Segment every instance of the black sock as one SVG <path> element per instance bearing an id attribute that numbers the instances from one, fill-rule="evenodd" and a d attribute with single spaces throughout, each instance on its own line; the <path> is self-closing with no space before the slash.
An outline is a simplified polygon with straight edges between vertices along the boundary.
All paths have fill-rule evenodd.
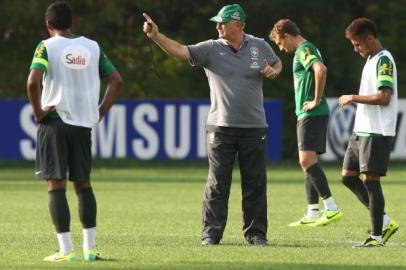
<path id="1" fill-rule="evenodd" d="M 57 233 L 62 233 L 70 231 L 70 213 L 68 204 L 66 196 L 66 189 L 56 189 L 48 192 L 49 196 L 49 209 L 52 221 L 55 227 Z"/>
<path id="2" fill-rule="evenodd" d="M 91 188 L 86 188 L 79 191 L 77 193 L 79 208 L 79 217 L 83 228 L 91 228 L 96 227 L 97 206 L 95 197 L 92 188 L 90 187 Z"/>
<path id="3" fill-rule="evenodd" d="M 322 199 L 326 199 L 332 196 L 331 195 L 331 194 L 326 177 L 323 171 L 317 162 L 307 169 L 306 174 L 308 174 L 310 180 L 314 187 L 317 191 L 319 195 Z"/>
<path id="4" fill-rule="evenodd" d="M 365 207 L 369 208 L 369 199 L 368 192 L 365 185 L 359 177 L 360 176 L 343 176 L 342 179 L 342 183 L 349 189 L 354 193 L 359 200 Z"/>
<path id="5" fill-rule="evenodd" d="M 317 191 L 312 183 L 310 179 L 310 175 L 306 173 L 305 174 L 305 189 L 307 197 L 307 200 L 308 204 L 318 204 L 319 202 L 319 195 Z"/>
<path id="6" fill-rule="evenodd" d="M 369 209 L 371 218 L 372 228 L 372 235 L 378 236 L 382 235 L 383 218 L 384 210 L 385 203 L 383 194 L 380 181 L 371 180 L 365 181 L 365 185 L 368 192 L 369 198 Z"/>

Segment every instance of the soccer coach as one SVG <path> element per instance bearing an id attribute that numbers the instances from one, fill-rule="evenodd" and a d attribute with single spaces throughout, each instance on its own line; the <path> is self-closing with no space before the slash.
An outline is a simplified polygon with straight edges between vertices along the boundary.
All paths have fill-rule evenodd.
<path id="1" fill-rule="evenodd" d="M 237 153 L 241 175 L 243 223 L 243 231 L 245 239 L 251 244 L 261 246 L 267 245 L 266 235 L 267 231 L 266 164 L 267 126 L 263 104 L 263 77 L 273 79 L 282 71 L 282 64 L 268 43 L 262 39 L 244 33 L 246 14 L 238 4 L 231 4 L 223 7 L 216 16 L 209 20 L 215 22 L 219 38 L 215 40 L 209 40 L 193 45 L 184 46 L 160 33 L 156 24 L 147 14 L 143 14 L 146 20 L 143 26 L 143 32 L 168 54 L 176 58 L 189 61 L 192 66 L 200 66 L 204 68 L 209 84 L 210 90 L 211 106 L 207 122 L 207 143 L 209 166 L 209 171 L 203 201 L 203 220 L 202 245 L 215 245 L 219 243 L 222 237 L 226 224 L 228 212 L 228 202 L 230 191 L 233 166 Z"/>

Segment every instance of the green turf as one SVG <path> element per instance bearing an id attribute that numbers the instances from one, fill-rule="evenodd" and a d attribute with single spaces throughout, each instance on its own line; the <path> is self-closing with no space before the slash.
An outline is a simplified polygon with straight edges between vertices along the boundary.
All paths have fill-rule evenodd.
<path id="1" fill-rule="evenodd" d="M 406 269 L 406 234 L 402 231 L 406 222 L 404 196 L 406 189 L 406 171 L 401 164 L 392 167 L 388 176 L 384 180 L 383 186 L 386 197 L 386 210 L 402 226 L 399 231 L 384 248 L 377 249 L 355 250 L 350 247 L 367 237 L 366 231 L 369 227 L 369 214 L 354 197 L 339 181 L 340 164 L 324 165 L 332 191 L 344 215 L 343 220 L 335 224 L 321 228 L 288 228 L 287 224 L 301 217 L 306 209 L 302 174 L 297 164 L 270 164 L 268 173 L 269 183 L 268 187 L 269 247 L 259 248 L 248 245 L 244 240 L 241 231 L 241 213 L 239 173 L 235 170 L 229 206 L 229 219 L 221 245 L 213 247 L 200 247 L 201 215 L 201 204 L 207 170 L 205 163 L 168 163 L 147 165 L 143 163 L 128 162 L 123 166 L 118 165 L 113 167 L 98 165 L 93 172 L 93 184 L 98 203 L 98 248 L 106 255 L 107 261 L 84 262 L 81 256 L 81 230 L 77 214 L 77 201 L 71 185 L 68 190 L 71 215 L 71 228 L 79 261 L 71 264 L 42 263 L 42 258 L 54 252 L 57 247 L 47 208 L 47 195 L 45 183 L 34 179 L 32 166 L 4 166 L 0 168 L 0 269 L 183 269 L 187 270 L 202 269 L 311 269 L 315 270 L 328 269 L 368 269 Z"/>

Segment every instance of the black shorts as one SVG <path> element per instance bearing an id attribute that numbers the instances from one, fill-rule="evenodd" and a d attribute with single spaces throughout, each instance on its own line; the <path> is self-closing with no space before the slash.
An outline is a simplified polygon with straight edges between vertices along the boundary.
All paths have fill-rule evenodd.
<path id="1" fill-rule="evenodd" d="M 328 115 L 321 115 L 319 116 L 308 116 L 301 119 L 297 122 L 297 135 L 298 149 L 302 151 L 306 150 L 315 152 L 318 154 L 322 154 L 326 152 L 326 135 L 329 117 Z"/>
<path id="2" fill-rule="evenodd" d="M 368 137 L 358 136 L 353 134 L 350 139 L 344 158 L 343 165 L 343 170 L 356 171 L 362 173 L 366 172 L 370 172 L 385 176 L 387 171 L 393 141 L 393 137 L 386 136 Z"/>
<path id="3" fill-rule="evenodd" d="M 69 170 L 69 181 L 86 181 L 90 180 L 91 162 L 91 129 L 83 127 L 66 124 L 59 118 L 57 119 L 45 119 L 39 126 L 37 134 L 36 163 L 36 176 L 40 179 L 50 179 L 54 180 L 61 179 L 66 179 L 67 170 Z"/>

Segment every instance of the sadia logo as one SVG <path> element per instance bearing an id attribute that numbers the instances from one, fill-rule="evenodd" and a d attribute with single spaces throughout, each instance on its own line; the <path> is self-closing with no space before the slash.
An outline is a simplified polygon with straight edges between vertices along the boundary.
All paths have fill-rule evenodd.
<path id="1" fill-rule="evenodd" d="M 83 69 L 87 67 L 90 61 L 91 55 L 88 49 L 82 46 L 76 46 L 78 45 L 73 46 L 70 46 L 64 49 L 61 59 L 62 63 L 67 67 L 73 69 Z"/>
<path id="2" fill-rule="evenodd" d="M 343 158 L 348 145 L 349 140 L 353 131 L 356 109 L 356 105 L 352 103 L 341 109 L 338 104 L 334 106 L 330 116 L 327 138 L 333 152 L 339 159 Z"/>

